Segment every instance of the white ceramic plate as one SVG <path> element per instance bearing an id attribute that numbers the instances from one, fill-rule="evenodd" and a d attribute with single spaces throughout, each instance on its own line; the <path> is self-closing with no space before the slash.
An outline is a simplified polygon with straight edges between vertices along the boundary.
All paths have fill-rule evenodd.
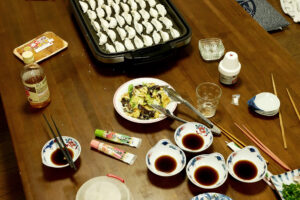
<path id="1" fill-rule="evenodd" d="M 223 194 L 222 194 L 211 192 L 207 193 L 200 194 L 192 198 L 191 200 L 232 200 L 231 198 Z"/>
<path id="2" fill-rule="evenodd" d="M 166 118 L 166 116 L 162 114 L 159 118 L 153 119 L 143 120 L 131 117 L 126 114 L 123 109 L 122 102 L 121 104 L 121 99 L 124 94 L 128 92 L 128 88 L 130 84 L 133 84 L 134 86 L 139 85 L 145 83 L 153 83 L 160 86 L 168 86 L 172 88 L 169 84 L 161 80 L 153 78 L 138 78 L 129 81 L 120 86 L 115 93 L 113 99 L 114 108 L 118 113 L 120 115 L 124 118 L 132 122 L 145 124 L 157 122 L 162 120 Z M 169 112 L 174 112 L 175 108 L 176 110 L 177 103 L 172 101 L 168 104 L 167 109 L 171 111 Z"/>

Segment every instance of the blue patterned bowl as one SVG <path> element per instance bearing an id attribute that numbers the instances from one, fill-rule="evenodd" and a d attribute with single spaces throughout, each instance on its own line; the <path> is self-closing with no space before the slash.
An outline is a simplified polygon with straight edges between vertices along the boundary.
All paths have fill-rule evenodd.
<path id="1" fill-rule="evenodd" d="M 161 139 L 163 140 L 158 141 L 158 143 L 150 149 L 146 155 L 146 164 L 149 170 L 152 172 L 157 175 L 166 177 L 175 175 L 182 171 L 186 164 L 186 157 L 184 153 L 180 148 L 173 144 L 172 144 L 170 140 L 166 139 Z M 155 167 L 155 163 L 157 159 L 161 157 L 162 156 L 169 156 L 175 159 L 176 163 L 177 163 L 176 167 L 173 171 L 169 172 L 166 172 L 160 171 Z"/>
<path id="2" fill-rule="evenodd" d="M 279 111 L 280 105 L 280 101 L 277 96 L 271 93 L 267 92 L 262 92 L 251 98 L 248 102 L 249 107 L 257 113 L 261 115 L 268 116 L 272 116 L 276 115 Z"/>
<path id="3" fill-rule="evenodd" d="M 250 183 L 257 182 L 264 178 L 266 173 L 267 173 L 267 166 L 266 162 L 259 152 L 257 148 L 253 146 L 246 146 L 246 147 L 240 150 L 231 153 L 227 159 L 227 165 L 230 175 L 236 179 L 242 182 Z M 237 176 L 234 171 L 234 166 L 238 161 L 242 161 L 243 160 L 248 161 L 252 163 L 256 166 L 257 170 L 257 172 L 256 176 L 249 180 L 250 179 L 243 179 Z"/>
<path id="4" fill-rule="evenodd" d="M 189 122 L 184 124 L 183 124 L 177 128 L 174 134 L 174 138 L 176 143 L 179 147 L 185 151 L 194 153 L 198 153 L 203 151 L 210 147 L 213 141 L 213 136 L 211 130 L 204 125 L 196 122 Z M 182 141 L 185 135 L 186 136 L 188 134 L 192 134 L 190 133 L 196 134 L 202 137 L 204 143 L 200 149 L 194 150 L 187 148 L 184 146 Z"/>
<path id="5" fill-rule="evenodd" d="M 192 198 L 191 200 L 232 200 L 231 198 L 223 194 L 211 192 L 212 193 L 206 193 L 200 194 Z"/>
<path id="6" fill-rule="evenodd" d="M 211 189 L 216 188 L 222 185 L 226 180 L 228 176 L 228 172 L 224 157 L 219 153 L 213 153 L 211 154 L 204 154 L 196 156 L 190 160 L 188 164 L 187 163 L 186 172 L 188 177 L 191 182 L 197 186 L 206 189 Z M 211 167 L 216 170 L 218 174 L 218 178 L 216 182 L 214 184 L 207 186 L 208 185 L 203 185 L 196 181 L 195 175 L 195 171 L 200 167 L 205 167 L 203 166 L 207 166 Z"/>

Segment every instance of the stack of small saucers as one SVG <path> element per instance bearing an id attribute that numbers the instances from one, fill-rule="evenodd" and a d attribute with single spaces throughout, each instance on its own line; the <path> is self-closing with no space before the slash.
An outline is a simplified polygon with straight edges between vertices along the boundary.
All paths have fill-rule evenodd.
<path id="1" fill-rule="evenodd" d="M 261 115 L 268 116 L 272 116 L 276 115 L 279 111 L 280 103 L 280 101 L 277 96 L 271 93 L 265 92 L 263 92 L 258 94 L 249 100 L 248 103 L 249 107 L 255 112 Z"/>

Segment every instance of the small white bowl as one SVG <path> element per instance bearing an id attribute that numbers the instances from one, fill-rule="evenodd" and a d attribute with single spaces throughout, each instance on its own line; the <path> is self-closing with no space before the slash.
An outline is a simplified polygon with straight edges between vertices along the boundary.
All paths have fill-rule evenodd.
<path id="1" fill-rule="evenodd" d="M 183 124 L 177 128 L 174 134 L 174 138 L 176 143 L 179 147 L 185 151 L 189 152 L 198 153 L 203 151 L 210 147 L 213 141 L 213 135 L 210 129 L 205 126 L 205 125 L 195 122 L 190 122 Z M 203 144 L 201 148 L 194 150 L 187 148 L 183 145 L 183 137 L 189 134 L 195 134 L 200 135 L 203 140 Z"/>
<path id="2" fill-rule="evenodd" d="M 196 196 L 191 199 L 192 200 L 232 200 L 231 198 L 223 194 L 211 192 L 207 193 L 203 193 Z"/>
<path id="3" fill-rule="evenodd" d="M 59 145 L 57 143 L 54 138 L 50 140 L 43 146 L 41 153 L 42 161 L 42 163 L 45 165 L 49 167 L 56 168 L 63 168 L 70 165 L 68 163 L 64 165 L 58 165 L 52 162 L 51 157 L 52 153 L 58 149 L 59 149 Z M 71 149 L 74 155 L 73 156 L 73 162 L 75 162 L 78 158 L 80 155 L 81 151 L 81 147 L 79 142 L 75 139 L 71 137 L 67 136 L 62 136 L 62 137 L 67 148 Z"/>
<path id="4" fill-rule="evenodd" d="M 214 153 L 210 154 L 204 154 L 196 156 L 189 161 L 186 168 L 186 172 L 189 179 L 192 183 L 201 188 L 207 189 L 211 189 L 216 188 L 222 185 L 226 180 L 228 176 L 228 171 L 227 166 L 226 166 L 224 157 L 219 153 Z M 212 185 L 207 186 L 207 185 L 200 184 L 200 183 L 196 181 L 195 175 L 195 171 L 200 167 L 205 167 L 203 166 L 207 166 L 212 168 L 216 170 L 218 174 L 218 178 L 216 182 Z"/>
<path id="5" fill-rule="evenodd" d="M 227 159 L 227 164 L 228 170 L 231 176 L 238 180 L 242 182 L 248 183 L 252 183 L 257 182 L 264 178 L 267 171 L 267 166 L 266 162 L 259 152 L 257 148 L 253 146 L 246 146 L 246 147 L 240 150 L 231 153 Z M 234 171 L 234 166 L 237 162 L 242 161 L 242 160 L 251 162 L 251 163 L 255 165 L 257 169 L 257 173 L 255 177 L 249 180 L 247 179 L 243 179 L 237 176 Z"/>
<path id="6" fill-rule="evenodd" d="M 154 146 L 147 152 L 146 159 L 146 164 L 149 170 L 155 174 L 161 176 L 166 177 L 175 175 L 182 171 L 186 164 L 186 157 L 184 153 L 180 148 L 173 144 L 172 144 L 170 140 L 166 139 L 162 139 Z M 161 157 L 162 156 L 169 156 L 175 159 L 176 163 L 177 163 L 176 167 L 173 171 L 169 172 L 166 172 L 160 171 L 155 167 L 155 163 L 157 159 Z"/>
<path id="7" fill-rule="evenodd" d="M 267 92 L 263 92 L 258 94 L 249 100 L 248 103 L 249 107 L 255 111 L 257 113 L 266 116 L 272 116 L 276 115 L 279 111 L 280 105 L 280 101 L 277 96 L 271 93 Z"/>

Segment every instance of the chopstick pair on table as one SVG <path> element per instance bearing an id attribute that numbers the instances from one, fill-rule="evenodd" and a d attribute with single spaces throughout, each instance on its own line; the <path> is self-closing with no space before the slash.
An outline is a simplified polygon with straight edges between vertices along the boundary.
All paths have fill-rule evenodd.
<path id="1" fill-rule="evenodd" d="M 56 141 L 65 158 L 68 162 L 71 168 L 74 168 L 72 169 L 77 170 L 77 168 L 74 163 L 72 158 L 66 146 L 58 128 L 52 116 L 53 115 L 50 115 L 52 122 L 53 123 L 55 128 L 58 135 L 58 137 L 57 137 L 48 120 L 44 114 L 42 114 L 52 134 L 52 135 Z"/>

